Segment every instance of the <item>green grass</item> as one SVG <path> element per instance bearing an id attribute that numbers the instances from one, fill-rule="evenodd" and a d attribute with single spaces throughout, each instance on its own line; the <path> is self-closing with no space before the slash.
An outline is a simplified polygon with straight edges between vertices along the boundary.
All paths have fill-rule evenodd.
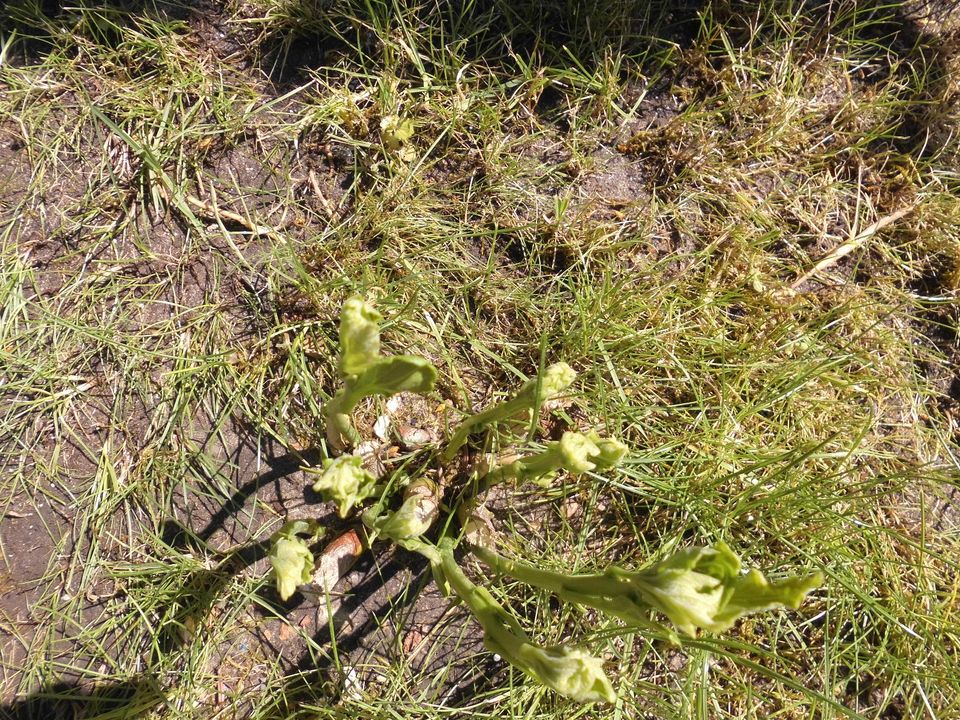
<path id="1" fill-rule="evenodd" d="M 468 3 L 452 9 L 426 3 L 217 2 L 203 17 L 157 2 L 129 11 L 80 2 L 46 19 L 28 2 L 7 8 L 0 51 L 0 349 L 4 588 L 30 589 L 28 617 L 4 610 L 4 711 L 49 718 L 57 698 L 89 693 L 88 717 L 600 717 L 953 718 L 960 710 L 957 663 L 957 514 L 938 515 L 960 474 L 955 397 L 960 263 L 956 22 L 905 21 L 897 4 L 713 4 L 696 10 L 671 3 Z M 604 427 L 634 448 L 622 471 L 519 490 L 498 512 L 503 551 L 559 570 L 641 565 L 676 548 L 724 539 L 748 562 L 776 573 L 819 567 L 828 581 L 800 610 L 742 621 L 729 635 L 671 645 L 563 606 L 523 586 L 497 581 L 493 590 L 544 643 L 577 637 L 606 657 L 622 698 L 615 710 L 571 705 L 490 659 L 455 608 L 426 630 L 425 655 L 409 658 L 399 639 L 366 659 L 350 648 L 353 629 L 299 625 L 303 613 L 272 600 L 262 555 L 230 559 L 231 546 L 267 538 L 289 512 L 306 512 L 299 479 L 278 480 L 237 504 L 233 494 L 268 469 L 267 458 L 321 443 L 320 406 L 334 391 L 338 307 L 351 292 L 372 298 L 386 318 L 387 351 L 424 354 L 442 371 L 434 404 L 480 408 L 514 388 L 543 361 L 567 360 L 581 373 L 574 399 L 545 418 L 552 426 Z M 361 637 L 393 637 L 436 592 L 424 577 L 362 629 Z M 807 282 L 790 289 L 823 255 L 904 206 L 914 209 Z M 414 120 L 413 154 L 405 160 L 382 146 L 379 121 L 391 115 Z M 26 522 L 38 525 L 31 552 L 50 559 L 39 579 L 15 574 L 27 551 L 13 543 Z M 169 537 L 171 518 L 201 537 L 190 542 Z M 225 526 L 203 535 L 211 516 L 224 508 Z M 377 408 L 371 404 L 357 418 L 369 428 Z"/>

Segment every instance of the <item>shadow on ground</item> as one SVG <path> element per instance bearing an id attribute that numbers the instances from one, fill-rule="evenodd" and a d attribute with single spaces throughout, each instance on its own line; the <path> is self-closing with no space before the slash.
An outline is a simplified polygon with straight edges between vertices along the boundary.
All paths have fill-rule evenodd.
<path id="1" fill-rule="evenodd" d="M 171 660 L 191 642 L 197 641 L 188 629 L 202 626 L 217 600 L 237 575 L 268 557 L 269 539 L 240 545 L 221 555 L 214 567 L 194 572 L 183 583 L 183 589 L 166 607 L 159 609 L 155 647 L 145 663 L 149 669 L 122 682 L 107 683 L 54 681 L 35 692 L 0 708 L 0 720 L 73 720 L 105 717 L 135 719 L 163 705 L 176 689 L 175 681 L 171 684 Z M 367 642 L 377 629 L 390 625 L 386 617 L 411 608 L 430 579 L 425 559 L 415 554 L 386 551 L 376 555 L 369 553 L 360 561 L 343 601 L 339 603 L 330 622 L 318 623 L 312 641 L 316 646 L 328 647 L 333 626 L 339 660 L 372 650 Z M 172 520 L 164 524 L 162 538 L 176 552 L 211 553 L 206 541 L 239 513 L 258 490 L 300 470 L 305 459 L 320 457 L 317 450 L 282 455 L 268 462 L 270 469 L 240 487 L 204 527 L 194 530 Z M 289 667 L 283 691 L 273 694 L 288 703 L 261 717 L 284 720 L 296 709 L 289 703 L 318 698 L 318 691 L 329 690 L 329 700 L 335 699 L 340 687 L 333 664 L 303 650 L 300 644 L 300 658 Z M 311 600 L 299 593 L 287 602 L 281 602 L 271 584 L 263 589 L 254 611 L 266 617 L 289 616 L 308 609 Z M 437 595 L 425 610 L 406 612 L 406 621 L 422 626 L 435 622 L 450 604 Z M 257 638 L 265 648 L 270 648 L 270 638 Z M 322 540 L 312 550 L 319 553 L 323 546 Z M 483 677 L 473 677 L 470 682 L 481 682 Z"/>

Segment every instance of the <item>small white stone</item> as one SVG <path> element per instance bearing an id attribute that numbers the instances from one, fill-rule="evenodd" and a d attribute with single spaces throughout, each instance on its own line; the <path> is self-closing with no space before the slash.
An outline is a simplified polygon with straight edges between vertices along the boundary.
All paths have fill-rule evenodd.
<path id="1" fill-rule="evenodd" d="M 349 667 L 346 671 L 344 678 L 344 694 L 349 697 L 356 699 L 362 698 L 363 689 L 358 674 L 355 668 Z"/>
<path id="2" fill-rule="evenodd" d="M 379 416 L 375 422 L 373 428 L 375 435 L 381 440 L 386 440 L 391 423 L 389 415 L 384 414 Z"/>
<path id="3" fill-rule="evenodd" d="M 400 395 L 394 395 L 389 398 L 386 403 L 386 409 L 389 414 L 396 414 L 398 410 L 402 407 L 402 401 Z"/>

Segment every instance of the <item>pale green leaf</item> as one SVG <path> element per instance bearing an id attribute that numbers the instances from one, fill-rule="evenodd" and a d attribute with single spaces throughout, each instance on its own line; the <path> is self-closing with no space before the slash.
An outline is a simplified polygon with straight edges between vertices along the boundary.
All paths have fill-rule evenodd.
<path id="1" fill-rule="evenodd" d="M 379 321 L 383 318 L 374 308 L 358 297 L 352 297 L 345 302 L 341 311 L 340 322 L 340 351 L 339 368 L 342 375 L 356 375 L 378 359 L 380 351 Z"/>

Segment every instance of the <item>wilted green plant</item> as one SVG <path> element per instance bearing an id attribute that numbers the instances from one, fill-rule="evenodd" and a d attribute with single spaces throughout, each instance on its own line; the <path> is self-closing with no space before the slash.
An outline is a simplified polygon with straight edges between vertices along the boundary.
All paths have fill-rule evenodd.
<path id="1" fill-rule="evenodd" d="M 319 539 L 324 531 L 316 522 L 302 521 L 293 521 L 286 524 L 271 537 L 271 547 L 269 558 L 275 575 L 277 591 L 283 600 L 287 600 L 296 590 L 298 586 L 308 583 L 311 579 L 314 567 L 314 558 L 306 540 L 302 539 L 299 535 L 310 535 L 310 542 Z"/>
<path id="2" fill-rule="evenodd" d="M 354 455 L 323 459 L 322 469 L 312 487 L 314 491 L 322 495 L 324 500 L 337 503 L 340 517 L 345 518 L 354 506 L 375 494 L 376 488 L 376 478 L 362 466 L 362 458 Z M 317 474 L 311 468 L 309 474 Z"/>
<path id="3" fill-rule="evenodd" d="M 455 493 L 452 507 L 442 507 L 441 489 L 425 477 L 395 478 L 381 486 L 356 454 L 324 459 L 312 488 L 337 504 L 341 517 L 368 498 L 379 496 L 380 500 L 361 514 L 370 539 L 387 539 L 427 557 L 440 589 L 461 599 L 483 628 L 485 645 L 528 676 L 579 702 L 614 701 L 617 695 L 603 668 L 603 661 L 574 645 L 544 647 L 533 643 L 514 617 L 484 588 L 471 581 L 456 560 L 455 550 L 465 549 L 495 571 L 555 594 L 560 600 L 591 608 L 628 623 L 625 632 L 645 628 L 664 629 L 650 618 L 654 612 L 664 615 L 681 633 L 694 637 L 698 631 L 723 632 L 742 616 L 783 607 L 796 608 L 823 579 L 820 572 L 771 582 L 755 569 L 743 574 L 740 560 L 723 541 L 708 547 L 685 548 L 643 569 L 632 571 L 614 566 L 599 574 L 571 575 L 546 570 L 500 556 L 493 548 L 489 533 L 475 531 L 483 522 L 483 495 L 490 486 L 506 482 L 543 481 L 562 469 L 572 474 L 607 471 L 623 462 L 629 450 L 617 439 L 570 431 L 538 452 L 486 470 L 470 492 Z M 361 441 L 349 414 L 363 397 L 411 391 L 423 393 L 432 390 L 438 372 L 426 358 L 380 355 L 379 313 L 357 297 L 347 300 L 341 313 L 339 370 L 345 386 L 324 407 L 329 445 L 337 451 Z M 445 448 L 427 448 L 441 464 L 452 461 L 474 432 L 495 431 L 496 424 L 534 411 L 569 387 L 577 376 L 567 363 L 556 363 L 525 383 L 512 398 L 466 418 L 452 434 Z M 311 524 L 291 522 L 274 535 L 271 557 L 280 596 L 286 600 L 296 586 L 310 581 L 314 561 L 307 542 L 298 536 L 317 532 Z M 394 511 L 387 510 L 391 498 L 383 493 L 386 487 L 403 488 L 402 504 Z M 444 533 L 433 543 L 426 535 L 442 516 L 445 509 Z M 463 532 L 457 532 L 453 518 L 460 516 Z"/>
<path id="4" fill-rule="evenodd" d="M 345 385 L 324 407 L 328 443 L 336 450 L 342 450 L 349 445 L 358 445 L 361 439 L 353 424 L 350 414 L 362 399 L 375 395 L 390 395 L 406 391 L 421 393 L 431 392 L 437 376 L 436 368 L 425 358 L 403 355 L 380 357 L 379 322 L 382 318 L 378 312 L 359 298 L 349 298 L 341 311 L 340 328 L 341 351 L 338 370 Z"/>

